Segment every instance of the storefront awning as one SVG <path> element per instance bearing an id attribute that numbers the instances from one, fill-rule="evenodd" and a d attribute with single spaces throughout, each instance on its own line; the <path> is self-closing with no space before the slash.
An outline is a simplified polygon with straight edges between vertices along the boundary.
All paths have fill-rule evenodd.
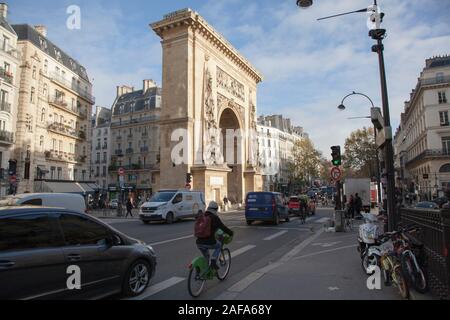
<path id="1" fill-rule="evenodd" d="M 83 183 L 73 182 L 63 182 L 45 181 L 44 183 L 46 188 L 49 192 L 58 193 L 71 193 L 84 195 L 88 194 L 92 194 L 98 191 L 98 187 L 94 184 Z"/>

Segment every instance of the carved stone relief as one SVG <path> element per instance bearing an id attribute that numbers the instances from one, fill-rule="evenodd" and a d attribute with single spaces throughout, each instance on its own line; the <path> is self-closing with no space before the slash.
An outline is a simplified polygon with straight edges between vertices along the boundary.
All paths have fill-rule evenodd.
<path id="1" fill-rule="evenodd" d="M 234 97 L 239 99 L 244 102 L 245 102 L 245 94 L 244 85 L 232 77 L 224 71 L 219 67 L 217 67 L 217 88 L 223 89 Z"/>

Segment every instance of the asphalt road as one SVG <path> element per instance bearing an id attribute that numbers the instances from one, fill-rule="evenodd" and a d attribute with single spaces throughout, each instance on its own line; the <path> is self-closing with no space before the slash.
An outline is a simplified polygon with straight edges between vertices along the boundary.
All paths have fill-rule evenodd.
<path id="1" fill-rule="evenodd" d="M 244 211 L 225 213 L 220 215 L 224 223 L 235 231 L 233 242 L 228 246 L 232 254 L 232 261 L 230 274 L 224 282 L 214 280 L 207 283 L 205 291 L 199 299 L 211 300 L 219 296 L 232 285 L 240 281 L 256 270 L 265 266 L 269 263 L 278 260 L 293 248 L 314 234 L 313 230 L 320 230 L 327 219 L 331 217 L 332 209 L 318 209 L 316 216 L 308 218 L 306 224 L 302 225 L 297 217 L 291 217 L 291 222 L 283 222 L 277 226 L 266 223 L 255 223 L 251 226 L 247 226 L 244 217 Z M 136 299 L 168 300 L 191 299 L 187 289 L 188 266 L 192 259 L 201 254 L 196 246 L 193 234 L 194 224 L 193 219 L 178 222 L 171 225 L 156 222 L 146 226 L 138 220 L 112 220 L 104 220 L 124 233 L 153 245 L 158 257 L 158 263 L 156 273 L 145 293 Z"/>

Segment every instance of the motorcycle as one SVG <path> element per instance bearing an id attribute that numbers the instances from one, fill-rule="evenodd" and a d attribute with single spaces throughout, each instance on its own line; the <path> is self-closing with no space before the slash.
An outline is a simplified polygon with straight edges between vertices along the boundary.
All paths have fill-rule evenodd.
<path id="1" fill-rule="evenodd" d="M 381 231 L 379 226 L 377 217 L 372 214 L 368 213 L 362 213 L 365 223 L 359 226 L 358 245 L 358 250 L 360 254 L 362 260 L 367 254 L 369 248 L 377 244 L 377 240 L 380 235 Z"/>

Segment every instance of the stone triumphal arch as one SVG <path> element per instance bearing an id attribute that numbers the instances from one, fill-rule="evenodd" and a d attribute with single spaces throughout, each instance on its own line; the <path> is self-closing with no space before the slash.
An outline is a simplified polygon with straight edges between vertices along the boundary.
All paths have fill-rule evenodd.
<path id="1" fill-rule="evenodd" d="M 162 98 L 162 107 L 160 125 L 160 189 L 184 188 L 187 173 L 193 173 L 192 189 L 204 191 L 207 201 L 214 200 L 220 202 L 225 195 L 234 203 L 242 203 L 248 191 L 262 191 L 262 179 L 257 166 L 258 150 L 256 135 L 256 114 L 257 86 L 262 80 L 261 74 L 222 36 L 197 13 L 188 8 L 166 15 L 161 21 L 151 24 L 151 28 L 162 40 L 163 55 Z"/>

